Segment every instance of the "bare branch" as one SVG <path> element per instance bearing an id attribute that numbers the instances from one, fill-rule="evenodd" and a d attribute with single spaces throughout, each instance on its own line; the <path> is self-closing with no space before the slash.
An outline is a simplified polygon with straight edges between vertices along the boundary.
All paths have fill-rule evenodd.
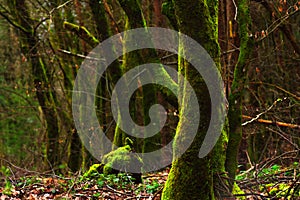
<path id="1" fill-rule="evenodd" d="M 2 9 L 4 10 L 0 10 L 0 16 L 1 16 L 10 24 L 16 28 L 27 34 L 30 33 L 30 32 L 31 31 L 27 30 L 11 18 L 7 15 L 4 13 L 9 13 L 9 12 L 1 3 L 0 5 L 1 9 Z"/>
<path id="2" fill-rule="evenodd" d="M 57 51 L 62 53 L 67 54 L 71 56 L 74 56 L 80 58 L 92 60 L 99 61 L 104 61 L 106 60 L 102 59 L 101 60 L 97 58 L 83 55 L 81 54 L 76 54 L 66 50 L 60 49 L 57 50 Z"/>
<path id="3" fill-rule="evenodd" d="M 280 99 L 278 99 L 274 102 L 273 103 L 267 110 L 263 111 L 265 112 L 259 113 L 258 116 L 257 114 L 255 118 L 253 118 L 249 121 L 242 123 L 242 126 L 244 126 L 255 121 L 259 118 L 260 118 L 261 115 L 265 114 L 273 108 L 277 103 L 278 102 L 282 100 Z"/>

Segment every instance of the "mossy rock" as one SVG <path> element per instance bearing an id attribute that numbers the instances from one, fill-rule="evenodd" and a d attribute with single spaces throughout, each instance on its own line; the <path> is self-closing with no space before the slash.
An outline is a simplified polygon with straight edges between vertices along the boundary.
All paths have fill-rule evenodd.
<path id="1" fill-rule="evenodd" d="M 135 167 L 137 167 L 133 170 L 140 172 L 138 173 L 131 173 L 136 183 L 141 183 L 141 169 L 143 165 L 141 158 L 137 156 L 139 155 L 134 155 L 132 154 L 133 150 L 133 144 L 131 140 L 127 138 L 126 139 L 126 145 L 122 147 L 120 147 L 113 151 L 107 154 L 103 157 L 102 163 L 105 163 L 103 169 L 103 173 L 106 174 L 117 174 L 120 172 L 127 172 L 127 169 L 129 169 L 130 164 L 135 163 Z M 118 169 L 120 170 L 115 170 Z"/>

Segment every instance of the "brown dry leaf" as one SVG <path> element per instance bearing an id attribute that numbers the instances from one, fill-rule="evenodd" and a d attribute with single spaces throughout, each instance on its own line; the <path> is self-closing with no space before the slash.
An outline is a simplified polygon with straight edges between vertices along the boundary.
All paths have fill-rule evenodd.
<path id="1" fill-rule="evenodd" d="M 37 195 L 32 194 L 31 193 L 27 199 L 28 200 L 38 200 Z"/>

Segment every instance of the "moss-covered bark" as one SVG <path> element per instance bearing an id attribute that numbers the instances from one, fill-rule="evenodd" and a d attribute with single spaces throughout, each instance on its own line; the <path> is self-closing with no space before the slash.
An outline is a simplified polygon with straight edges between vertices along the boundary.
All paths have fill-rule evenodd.
<path id="1" fill-rule="evenodd" d="M 211 109 L 208 90 L 204 81 L 198 73 L 188 62 L 180 61 L 178 70 L 187 78 L 194 90 L 198 98 L 201 116 L 201 122 L 199 126 L 197 134 L 191 145 L 185 153 L 179 158 L 173 161 L 171 170 L 163 192 L 162 199 L 167 200 L 198 199 L 215 199 L 214 188 L 214 173 L 224 169 L 223 165 L 224 161 L 224 150 L 221 144 L 225 140 L 222 136 L 217 146 L 212 153 L 202 159 L 198 158 L 199 151 L 207 130 L 211 115 L 202 113 L 210 113 Z M 220 66 L 219 59 L 220 50 L 217 40 L 217 21 L 215 18 L 217 15 L 217 1 L 209 1 L 203 0 L 199 1 L 181 0 L 174 0 L 175 12 L 177 19 L 179 31 L 191 37 L 201 44 L 215 60 L 218 67 Z M 180 118 L 176 132 L 174 147 L 174 152 L 176 155 L 177 142 L 178 136 L 188 135 L 187 125 L 193 123 L 194 113 L 193 108 L 187 105 L 190 105 L 189 92 L 184 88 L 180 95 L 181 99 L 178 100 L 182 102 L 180 109 Z M 179 51 L 184 51 L 189 47 L 181 44 Z M 212 159 L 213 156 L 219 159 Z M 213 8 L 208 7 L 213 5 Z"/>
<path id="2" fill-rule="evenodd" d="M 148 124 L 150 120 L 148 114 L 149 109 L 152 104 L 156 103 L 156 87 L 152 85 L 151 87 L 147 86 L 140 88 L 136 92 L 131 98 L 130 107 L 130 112 L 131 116 L 136 123 L 142 126 L 144 126 Z M 145 27 L 147 23 L 143 15 L 142 9 L 140 3 L 142 2 L 133 0 L 127 1 L 119 0 L 120 4 L 125 12 L 127 16 L 126 29 L 129 29 Z M 147 63 L 159 62 L 159 60 L 154 49 L 149 49 L 147 50 L 141 50 L 133 52 L 128 53 L 125 55 L 123 55 L 123 60 L 122 67 L 123 73 L 125 73 L 132 68 L 142 64 Z M 150 152 L 154 149 L 156 149 L 160 146 L 161 142 L 161 138 L 159 134 L 158 134 L 151 138 L 141 139 L 135 139 L 135 150 L 139 152 Z M 129 136 L 118 128 L 117 127 L 115 134 L 115 143 L 118 147 L 124 145 L 124 139 Z M 124 37 L 125 45 L 124 45 L 126 49 L 126 41 L 131 41 L 135 38 L 129 38 L 126 34 Z M 119 123 L 122 123 L 121 118 Z"/>
<path id="3" fill-rule="evenodd" d="M 99 40 L 92 35 L 84 26 L 80 26 L 69 22 L 64 22 L 64 28 L 72 32 L 73 32 L 79 37 L 85 41 L 93 47 L 99 44 Z"/>
<path id="4" fill-rule="evenodd" d="M 247 71 L 249 59 L 251 55 L 252 48 L 254 43 L 253 38 L 250 37 L 251 24 L 251 20 L 249 10 L 249 0 L 238 0 L 238 22 L 239 26 L 240 46 L 240 51 L 237 64 L 234 71 L 234 79 L 231 88 L 231 92 L 229 96 L 229 109 L 228 113 L 229 125 L 229 141 L 226 156 L 226 169 L 231 180 L 234 180 L 237 167 L 237 155 L 240 142 L 242 138 L 242 129 L 241 125 L 242 119 L 242 99 L 247 79 Z M 233 185 L 233 181 L 231 181 L 230 188 L 231 190 Z"/>
<path id="5" fill-rule="evenodd" d="M 56 55 L 56 62 L 63 75 L 64 96 L 62 101 L 56 101 L 55 104 L 59 107 L 65 108 L 61 110 L 58 113 L 60 120 L 60 138 L 61 144 L 60 153 L 62 156 L 62 163 L 67 164 L 70 169 L 75 172 L 80 169 L 82 160 L 81 149 L 81 142 L 78 135 L 72 118 L 71 111 L 71 100 L 73 85 L 73 81 L 75 78 L 76 73 L 73 68 L 69 67 L 75 65 L 74 61 L 72 60 L 67 61 L 60 57 Z M 53 23 L 53 29 L 48 33 L 50 34 L 49 41 L 50 46 L 53 53 L 58 49 L 71 49 L 70 44 L 72 44 L 72 39 L 69 34 L 66 33 L 64 37 L 58 37 L 58 36 L 63 28 L 64 16 L 61 12 L 54 12 L 52 17 Z M 50 5 L 55 8 L 60 2 L 57 0 L 53 0 Z M 74 20 L 70 11 L 66 10 L 66 15 L 69 15 L 68 19 L 72 22 L 74 22 L 70 20 Z"/>
<path id="6" fill-rule="evenodd" d="M 99 1 L 92 0 L 88 1 L 96 23 L 96 33 L 99 29 L 99 26 L 103 28 L 100 36 L 95 37 L 88 29 L 84 27 L 84 23 L 81 17 L 81 4 L 77 1 L 74 2 L 74 6 L 76 11 L 76 16 L 71 9 L 67 9 L 63 12 L 59 12 L 57 11 L 52 13 L 52 17 L 53 29 L 51 26 L 50 37 L 50 43 L 53 54 L 58 49 L 68 50 L 72 49 L 72 53 L 76 54 L 77 53 L 82 54 L 82 52 L 86 53 L 87 49 L 86 44 L 90 44 L 91 47 L 95 47 L 100 41 L 96 38 L 107 38 L 109 30 L 105 23 L 107 23 L 105 19 L 105 10 L 100 6 Z M 63 160 L 73 172 L 85 167 L 85 160 L 90 160 L 92 159 L 90 155 L 81 144 L 81 142 L 76 130 L 71 114 L 71 98 L 73 86 L 73 82 L 75 79 L 77 72 L 77 67 L 69 67 L 79 65 L 80 61 L 76 58 L 65 59 L 65 57 L 55 56 L 59 69 L 63 72 L 64 93 L 63 100 L 56 102 L 56 106 L 63 107 L 58 113 L 62 127 L 60 130 L 60 140 L 64 142 L 60 143 L 62 147 L 61 151 L 64 157 Z M 61 0 L 54 0 L 49 3 L 52 8 L 57 8 L 57 6 L 61 5 Z M 64 31 L 64 37 L 59 37 L 62 33 Z M 101 116 L 100 121 L 106 118 Z M 98 103 L 96 101 L 96 106 L 100 107 Z M 101 106 L 101 108 L 105 108 L 105 106 Z M 78 22 L 81 25 L 77 25 Z M 73 36 L 75 32 L 76 36 Z M 104 96 L 103 94 L 98 96 Z M 88 27 L 90 30 L 91 26 Z M 95 14 L 100 14 L 96 16 Z M 68 22 L 65 21 L 66 18 Z"/>
<path id="7" fill-rule="evenodd" d="M 127 29 L 143 27 L 143 17 L 139 6 L 136 1 L 118 1 L 127 15 L 125 28 Z M 142 59 L 139 52 L 129 52 L 131 53 L 124 54 L 122 58 L 122 64 L 121 68 L 122 74 L 126 73 L 128 71 L 132 68 L 139 65 Z M 125 138 L 129 137 L 130 138 L 135 141 L 135 149 L 140 151 L 142 145 L 138 145 L 140 142 L 128 135 L 124 131 L 120 129 L 119 125 L 123 122 L 120 113 L 119 114 L 117 125 L 115 130 L 114 139 L 114 144 L 119 147 L 124 146 L 125 142 Z M 143 111 L 136 108 L 142 108 L 142 102 L 137 102 L 137 96 L 141 94 L 135 94 L 131 99 L 129 111 L 132 118 L 135 122 L 141 125 L 143 124 L 143 115 Z M 124 40 L 124 44 L 123 48 L 127 49 L 126 48 L 126 41 L 132 41 L 134 38 L 129 38 L 125 33 L 123 40 Z M 142 115 L 137 119 L 137 114 Z M 126 87 L 126 85 L 123 86 Z"/>
<path id="8" fill-rule="evenodd" d="M 111 91 L 114 86 L 113 86 L 122 75 L 121 66 L 120 62 L 114 61 L 109 67 L 106 71 L 103 77 L 101 77 L 98 86 L 97 91 L 97 95 L 95 104 L 97 108 L 97 116 L 100 123 L 106 135 L 111 141 L 115 140 L 114 136 L 116 127 L 115 123 L 113 123 L 113 117 L 111 111 L 111 102 L 107 100 L 111 98 Z M 99 38 L 100 43 L 106 39 L 108 39 L 112 32 L 110 25 L 109 26 L 108 16 L 106 16 L 106 12 L 103 1 L 93 0 L 89 0 L 89 5 L 92 11 L 93 17 L 96 23 L 97 38 Z M 103 149 L 108 149 L 107 144 L 101 144 Z M 115 144 L 120 145 L 116 140 Z M 111 52 L 114 52 L 112 48 Z"/>
<path id="9" fill-rule="evenodd" d="M 33 78 L 33 82 L 35 89 L 37 98 L 43 112 L 44 117 L 46 122 L 47 136 L 47 142 L 45 160 L 45 164 L 51 163 L 52 167 L 57 167 L 61 162 L 61 155 L 59 151 L 59 125 L 58 116 L 55 102 L 57 102 L 56 98 L 56 94 L 51 81 L 52 72 L 49 67 L 45 66 L 44 61 L 39 55 L 38 46 L 39 42 L 35 32 L 36 31 L 27 6 L 26 2 L 23 0 L 15 0 L 7 2 L 11 12 L 11 16 L 14 18 L 9 20 L 14 26 L 19 29 L 19 35 L 21 46 L 22 53 L 27 57 L 30 62 Z"/>

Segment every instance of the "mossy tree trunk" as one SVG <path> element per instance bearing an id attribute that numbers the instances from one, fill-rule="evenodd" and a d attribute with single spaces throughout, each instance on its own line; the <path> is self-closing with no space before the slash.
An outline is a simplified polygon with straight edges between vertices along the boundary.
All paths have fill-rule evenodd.
<path id="1" fill-rule="evenodd" d="M 191 145 L 185 153 L 179 158 L 173 160 L 172 167 L 162 195 L 162 199 L 167 200 L 171 199 L 174 200 L 190 199 L 201 200 L 207 199 L 208 200 L 215 199 L 214 184 L 217 180 L 214 180 L 214 174 L 224 170 L 224 163 L 225 159 L 224 148 L 221 143 L 225 140 L 224 135 L 222 135 L 214 150 L 210 154 L 203 158 L 198 157 L 199 151 L 207 130 L 211 115 L 202 113 L 211 113 L 211 108 L 210 99 L 207 87 L 204 81 L 196 70 L 186 61 L 180 61 L 178 71 L 184 75 L 191 84 L 197 96 L 200 109 L 201 119 L 197 134 Z M 218 9 L 218 1 L 209 1 L 203 0 L 199 1 L 181 0 L 173 0 L 179 31 L 191 37 L 201 44 L 215 61 L 217 67 L 220 67 L 219 59 L 220 51 L 217 40 L 218 34 L 217 23 Z M 176 132 L 174 147 L 176 149 L 177 136 L 188 135 L 187 125 L 193 122 L 193 108 L 188 106 L 190 103 L 189 95 L 184 88 L 181 92 L 179 101 L 184 102 L 179 109 L 180 117 Z M 184 51 L 189 47 L 181 44 L 179 51 Z"/>
<path id="2" fill-rule="evenodd" d="M 46 66 L 43 59 L 39 54 L 38 47 L 39 47 L 39 43 L 35 27 L 34 26 L 34 20 L 32 20 L 30 15 L 28 6 L 26 1 L 22 0 L 13 0 L 8 2 L 8 6 L 10 10 L 10 15 L 13 18 L 7 17 L 8 21 L 16 28 L 18 29 L 19 36 L 21 44 L 22 52 L 27 58 L 30 63 L 33 77 L 33 82 L 35 89 L 37 98 L 45 119 L 47 132 L 46 135 L 46 140 L 47 144 L 46 147 L 45 164 L 49 166 L 49 163 L 51 168 L 56 168 L 61 162 L 61 156 L 59 150 L 59 123 L 58 116 L 56 108 L 56 104 L 57 100 L 56 93 L 54 89 L 54 85 L 52 81 L 52 71 L 50 67 Z"/>
<path id="3" fill-rule="evenodd" d="M 106 15 L 106 13 L 103 2 L 95 0 L 89 0 L 88 3 L 89 7 L 87 8 L 91 9 L 92 16 L 95 22 L 95 26 L 96 32 L 95 36 L 84 26 L 84 22 L 79 19 L 79 25 L 73 23 L 69 17 L 70 21 L 61 23 L 63 28 L 76 35 L 74 39 L 81 40 L 82 48 L 79 46 L 70 49 L 75 49 L 79 51 L 82 49 L 85 51 L 88 47 L 95 47 L 110 36 L 111 32 Z M 113 62 L 102 77 L 101 77 L 97 88 L 95 102 L 97 116 L 99 120 L 100 125 L 103 131 L 109 139 L 113 140 L 114 136 L 114 131 L 115 127 L 113 123 L 112 124 L 113 118 L 111 113 L 110 98 L 111 92 L 114 82 L 115 84 L 121 75 L 120 66 L 118 62 Z M 84 169 L 87 162 L 94 162 L 93 158 L 90 154 L 81 143 L 80 139 L 77 133 L 74 133 L 71 138 L 70 151 L 70 155 L 69 166 L 73 168 L 78 170 L 80 166 Z M 80 9 L 82 5 L 81 5 L 79 1 L 76 1 L 76 6 L 77 16 L 81 13 Z M 109 144 L 101 143 L 99 149 L 106 149 L 110 147 Z"/>
<path id="4" fill-rule="evenodd" d="M 136 2 L 138 1 L 132 0 L 128 1 L 120 0 L 119 2 L 126 15 L 125 18 L 125 29 L 128 30 L 132 28 L 139 28 L 143 27 L 143 20 L 144 20 L 141 12 L 140 5 Z M 140 56 L 138 52 L 132 52 L 127 54 L 123 55 L 122 59 L 123 61 L 121 69 L 123 74 L 125 73 L 133 67 L 139 65 L 139 61 L 141 60 Z M 129 137 L 126 133 L 122 131 L 118 125 L 117 126 L 115 130 L 114 140 L 114 144 L 118 146 L 118 147 L 123 146 L 125 145 L 125 141 L 126 137 Z M 131 99 L 129 111 L 130 111 L 130 115 L 133 119 L 136 123 L 137 121 L 136 117 L 137 107 L 141 107 L 142 102 L 136 102 L 137 97 L 135 94 L 134 98 Z M 135 150 L 139 149 L 136 139 L 134 139 L 131 137 L 132 138 L 134 142 L 134 146 Z M 123 39 L 124 41 L 128 40 L 132 40 L 132 38 L 128 38 L 125 34 Z M 121 114 L 119 114 L 119 121 L 116 123 L 118 124 L 122 123 Z M 140 120 L 139 123 L 140 125 L 143 124 Z M 136 95 L 140 95 L 141 91 Z M 143 112 L 139 111 L 140 115 Z M 124 45 L 126 49 L 126 43 Z"/>
<path id="5" fill-rule="evenodd" d="M 131 100 L 130 107 L 131 116 L 136 123 L 142 126 L 144 126 L 148 124 L 150 120 L 148 114 L 149 109 L 151 105 L 156 103 L 156 87 L 152 85 L 148 86 L 145 86 L 138 89 L 133 96 Z M 127 1 L 119 0 L 120 4 L 127 16 L 126 27 L 127 30 L 137 28 L 147 27 L 146 19 L 144 17 L 140 1 L 131 0 Z M 145 63 L 158 63 L 159 61 L 155 50 L 150 49 L 146 50 L 140 50 L 133 52 L 131 52 L 123 56 L 123 64 L 122 68 L 124 74 L 125 73 L 132 68 Z M 161 143 L 160 133 L 151 138 L 139 139 L 135 139 L 131 138 L 135 141 L 135 150 L 139 152 L 150 152 L 154 149 L 159 148 Z M 125 138 L 128 136 L 124 133 L 118 128 L 115 134 L 115 144 L 119 146 L 124 145 Z M 125 41 L 125 49 L 126 47 L 126 40 L 134 40 L 134 38 L 129 38 L 125 35 L 124 39 Z"/>
<path id="6" fill-rule="evenodd" d="M 74 172 L 80 169 L 82 160 L 81 149 L 81 142 L 78 135 L 72 118 L 71 103 L 71 98 L 73 86 L 73 82 L 76 74 L 75 67 L 69 67 L 78 64 L 73 60 L 67 61 L 57 55 L 55 64 L 58 66 L 62 73 L 63 77 L 63 87 L 62 89 L 64 93 L 62 100 L 55 102 L 56 106 L 65 109 L 60 109 L 58 113 L 60 120 L 60 136 L 59 136 L 61 143 L 60 153 L 62 156 L 62 162 L 68 166 Z M 49 43 L 54 54 L 57 49 L 69 50 L 73 48 L 70 44 L 72 44 L 73 38 L 67 33 L 64 34 L 64 37 L 59 37 L 63 29 L 63 25 L 65 17 L 61 12 L 54 12 L 52 17 L 53 21 L 53 31 L 49 32 L 50 36 L 49 39 Z M 53 8 L 55 8 L 63 3 L 59 0 L 54 0 L 56 1 L 51 1 L 50 6 Z M 73 22 L 74 18 L 70 10 L 66 10 L 65 16 L 67 15 L 69 21 Z"/>
<path id="7" fill-rule="evenodd" d="M 121 69 L 121 65 L 117 62 L 113 62 L 106 71 L 104 75 L 100 80 L 98 85 L 96 102 L 95 102 L 97 109 L 97 114 L 100 124 L 103 129 L 103 131 L 112 142 L 114 139 L 115 127 L 116 129 L 115 123 L 113 123 L 113 117 L 111 111 L 111 106 L 110 104 L 111 102 L 107 100 L 110 99 L 111 91 L 114 86 L 113 86 L 122 75 Z M 95 23 L 97 34 L 96 36 L 99 40 L 99 42 L 102 42 L 110 37 L 112 32 L 109 23 L 106 13 L 103 1 L 93 0 L 89 0 L 89 5 L 92 11 L 94 21 L 97 23 Z M 103 149 L 111 148 L 106 146 L 108 144 L 101 144 Z"/>
<path id="8" fill-rule="evenodd" d="M 239 149 L 239 145 L 242 138 L 242 104 L 243 94 L 246 87 L 247 79 L 247 75 L 249 60 L 254 42 L 253 38 L 250 36 L 251 26 L 251 19 L 249 11 L 249 0 L 238 0 L 238 25 L 240 41 L 240 51 L 237 63 L 234 72 L 234 77 L 231 88 L 231 92 L 229 96 L 229 109 L 228 113 L 229 127 L 229 141 L 226 154 L 226 170 L 230 178 L 230 189 L 232 190 L 233 183 L 235 178 L 237 166 L 237 154 Z"/>

